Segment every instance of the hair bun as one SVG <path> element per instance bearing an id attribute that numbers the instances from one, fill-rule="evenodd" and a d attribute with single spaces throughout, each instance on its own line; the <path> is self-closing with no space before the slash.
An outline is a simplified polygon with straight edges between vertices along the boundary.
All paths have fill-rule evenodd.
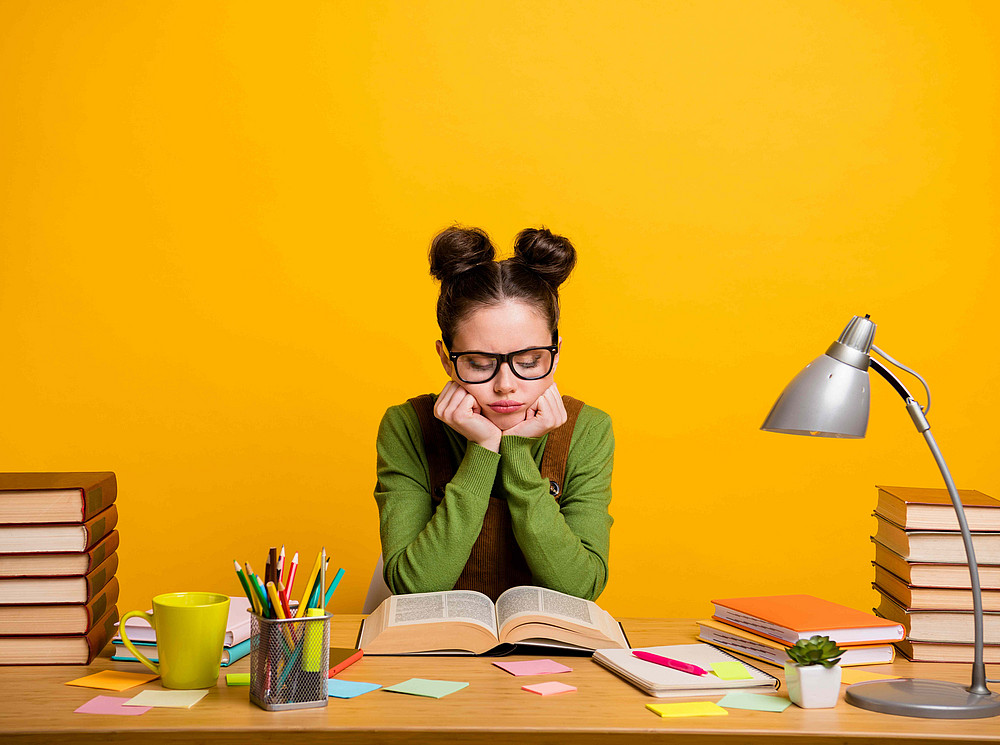
<path id="1" fill-rule="evenodd" d="M 445 282 L 480 265 L 492 262 L 495 256 L 495 248 L 488 235 L 483 229 L 456 225 L 443 230 L 433 239 L 429 253 L 430 273 L 440 281 Z"/>
<path id="2" fill-rule="evenodd" d="M 536 273 L 552 287 L 556 288 L 568 278 L 576 263 L 576 249 L 567 238 L 554 234 L 546 228 L 528 228 L 521 231 L 515 239 L 514 259 Z"/>

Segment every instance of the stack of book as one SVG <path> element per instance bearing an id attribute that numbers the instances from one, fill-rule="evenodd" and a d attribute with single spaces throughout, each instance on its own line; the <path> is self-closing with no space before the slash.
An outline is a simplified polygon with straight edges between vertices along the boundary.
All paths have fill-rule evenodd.
<path id="1" fill-rule="evenodd" d="M 956 514 L 947 491 L 942 489 L 880 486 L 874 515 L 877 520 L 873 586 L 881 596 L 876 614 L 904 625 L 908 636 L 896 646 L 910 659 L 921 661 L 973 662 L 974 620 L 970 573 Z M 1000 663 L 1000 501 L 974 490 L 958 490 L 972 536 L 979 571 L 984 613 L 984 656 L 987 663 Z"/>
<path id="2" fill-rule="evenodd" d="M 699 621 L 699 638 L 707 643 L 775 665 L 782 665 L 789 660 L 787 649 L 801 639 L 807 639 L 814 635 L 828 636 L 845 650 L 840 662 L 844 666 L 889 663 L 895 658 L 892 642 L 903 639 L 904 630 L 901 625 L 849 607 L 808 595 L 782 595 L 714 600 L 715 612 L 712 619 Z"/>
<path id="3" fill-rule="evenodd" d="M 251 645 L 250 632 L 250 601 L 245 597 L 230 597 L 229 615 L 222 653 L 221 665 L 225 667 L 249 654 Z M 154 663 L 159 661 L 155 631 L 143 618 L 131 617 L 125 623 L 128 638 L 144 656 Z M 113 637 L 113 660 L 138 662 L 138 660 L 124 644 L 119 631 Z"/>
<path id="4" fill-rule="evenodd" d="M 89 664 L 107 645 L 117 619 L 118 582 L 116 578 L 118 545 L 115 473 L 107 472 L 78 473 L 0 473 L 0 664 Z"/>

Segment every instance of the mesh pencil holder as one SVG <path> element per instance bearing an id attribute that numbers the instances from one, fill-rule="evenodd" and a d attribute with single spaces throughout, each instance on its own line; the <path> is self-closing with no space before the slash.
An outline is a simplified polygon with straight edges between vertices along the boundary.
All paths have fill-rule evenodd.
<path id="1" fill-rule="evenodd" d="M 251 613 L 251 643 L 250 700 L 262 709 L 275 711 L 328 706 L 327 684 L 329 664 L 330 615 L 320 615 L 301 618 L 270 619 Z"/>

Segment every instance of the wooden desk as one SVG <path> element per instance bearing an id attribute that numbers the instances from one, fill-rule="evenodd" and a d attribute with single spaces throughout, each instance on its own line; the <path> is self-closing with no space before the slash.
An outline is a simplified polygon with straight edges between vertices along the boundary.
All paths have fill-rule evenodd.
<path id="1" fill-rule="evenodd" d="M 564 658 L 574 672 L 548 678 L 516 678 L 498 669 L 486 658 L 437 658 L 367 657 L 341 674 L 341 678 L 390 685 L 415 676 L 469 682 L 470 687 L 439 700 L 376 691 L 351 700 L 330 699 L 329 707 L 276 713 L 264 712 L 248 702 L 248 687 L 226 687 L 225 679 L 191 710 L 154 709 L 136 718 L 74 714 L 74 709 L 99 693 L 124 697 L 159 685 L 155 682 L 121 693 L 66 686 L 65 682 L 102 669 L 145 670 L 137 663 L 112 662 L 106 654 L 91 666 L 0 667 L 0 743 L 253 743 L 408 743 L 537 743 L 585 745 L 634 742 L 667 743 L 822 743 L 826 744 L 1000 742 L 1000 718 L 959 721 L 904 718 L 870 712 L 839 703 L 833 710 L 805 710 L 792 706 L 782 714 L 732 710 L 727 717 L 661 719 L 644 708 L 646 703 L 672 699 L 652 699 L 587 658 Z M 696 628 L 691 620 L 621 619 L 635 646 L 691 642 Z M 969 682 L 968 665 L 894 662 L 893 673 Z M 579 687 L 576 693 L 543 697 L 519 690 L 525 680 L 557 679 Z M 352 647 L 361 616 L 343 616 L 333 621 L 332 644 Z M 248 672 L 247 657 L 224 671 Z M 781 677 L 779 669 L 764 665 L 765 669 Z"/>

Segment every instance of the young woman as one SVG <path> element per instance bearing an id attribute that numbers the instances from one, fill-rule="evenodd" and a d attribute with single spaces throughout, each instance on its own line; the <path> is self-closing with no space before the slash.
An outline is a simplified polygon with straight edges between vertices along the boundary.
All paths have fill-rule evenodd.
<path id="1" fill-rule="evenodd" d="M 472 588 L 494 598 L 513 585 L 534 584 L 592 600 L 603 591 L 608 577 L 611 483 L 614 443 L 609 415 L 559 393 L 554 379 L 562 341 L 558 334 L 559 306 L 557 289 L 575 266 L 576 252 L 570 241 L 545 229 L 525 229 L 516 237 L 514 257 L 498 262 L 490 239 L 482 229 L 451 227 L 434 237 L 430 252 L 431 273 L 442 282 L 436 313 L 442 336 L 435 346 L 449 380 L 438 395 L 421 396 L 388 409 L 382 420 L 377 441 L 378 461 L 376 490 L 386 583 L 395 594 Z"/>

